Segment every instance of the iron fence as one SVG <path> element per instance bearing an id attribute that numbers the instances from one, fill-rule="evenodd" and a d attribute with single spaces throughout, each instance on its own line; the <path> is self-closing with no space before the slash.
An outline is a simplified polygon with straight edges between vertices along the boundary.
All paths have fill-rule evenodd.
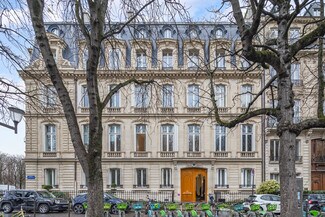
<path id="1" fill-rule="evenodd" d="M 232 192 L 228 192 L 216 191 L 214 192 L 215 196 L 215 201 L 218 202 L 227 202 L 225 203 L 241 202 L 245 200 L 245 198 L 247 198 L 253 193 L 250 191 L 246 191 Z"/>
<path id="2" fill-rule="evenodd" d="M 174 202 L 174 190 L 162 190 L 158 191 L 146 190 L 147 189 L 141 190 L 140 189 L 134 190 L 127 190 L 115 189 L 117 190 L 112 190 L 106 191 L 104 192 L 112 194 L 117 197 L 123 199 L 130 201 L 146 201 L 149 199 L 147 198 L 152 199 L 161 202 L 168 202 L 166 201 Z M 70 190 L 72 191 L 66 190 L 62 190 L 60 191 L 52 189 L 52 192 L 59 193 L 63 196 L 68 199 L 72 199 L 74 197 L 79 194 L 86 193 L 87 193 L 87 190 L 80 190 L 76 191 Z"/>

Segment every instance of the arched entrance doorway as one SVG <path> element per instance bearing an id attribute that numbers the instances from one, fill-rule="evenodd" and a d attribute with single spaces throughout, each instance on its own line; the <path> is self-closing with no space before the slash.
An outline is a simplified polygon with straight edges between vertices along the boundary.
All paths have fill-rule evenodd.
<path id="1" fill-rule="evenodd" d="M 199 168 L 183 168 L 185 169 L 181 169 L 181 201 L 184 202 L 195 202 L 206 201 L 207 197 L 206 198 L 207 192 L 207 169 Z"/>

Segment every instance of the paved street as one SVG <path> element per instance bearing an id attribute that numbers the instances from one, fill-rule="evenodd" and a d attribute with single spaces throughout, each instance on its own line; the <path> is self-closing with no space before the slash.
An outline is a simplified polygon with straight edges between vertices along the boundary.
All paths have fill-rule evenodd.
<path id="1" fill-rule="evenodd" d="M 84 215 L 79 215 L 75 214 L 72 212 L 70 212 L 70 216 L 68 212 L 63 212 L 65 213 L 53 213 L 41 214 L 37 213 L 36 216 L 37 217 L 84 217 Z M 11 217 L 14 214 L 16 213 L 14 212 L 10 214 L 6 214 L 3 216 L 7 217 Z M 27 217 L 34 217 L 34 214 L 28 213 L 24 216 Z M 126 217 L 133 217 L 133 213 L 131 212 L 127 214 L 126 213 Z M 118 215 L 111 215 L 111 217 L 118 217 Z"/>

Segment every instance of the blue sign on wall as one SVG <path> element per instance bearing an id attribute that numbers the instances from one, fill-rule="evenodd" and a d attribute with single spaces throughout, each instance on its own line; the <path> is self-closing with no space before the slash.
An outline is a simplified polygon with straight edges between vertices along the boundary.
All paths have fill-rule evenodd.
<path id="1" fill-rule="evenodd" d="M 35 180 L 36 176 L 32 175 L 28 175 L 27 178 L 27 179 L 31 180 Z"/>

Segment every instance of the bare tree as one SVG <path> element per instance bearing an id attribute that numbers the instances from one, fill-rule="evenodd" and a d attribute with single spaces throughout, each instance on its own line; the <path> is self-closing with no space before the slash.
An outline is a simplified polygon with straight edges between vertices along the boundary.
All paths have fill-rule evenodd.
<path id="1" fill-rule="evenodd" d="M 105 106 L 109 101 L 113 94 L 123 87 L 131 83 L 144 84 L 148 84 L 153 83 L 153 80 L 139 80 L 132 78 L 115 86 L 102 101 L 99 93 L 97 72 L 100 61 L 102 41 L 119 33 L 131 22 L 135 19 L 154 2 L 154 0 L 144 1 L 121 1 L 125 8 L 132 10 L 132 14 L 126 21 L 116 25 L 112 25 L 112 17 L 110 1 L 106 0 L 94 1 L 68 1 L 68 6 L 73 8 L 75 15 L 73 18 L 77 23 L 84 39 L 86 42 L 86 47 L 88 51 L 88 57 L 86 65 L 87 91 L 89 99 L 89 142 L 88 151 L 84 147 L 73 104 L 61 76 L 52 54 L 49 42 L 44 25 L 44 1 L 40 0 L 36 1 L 32 0 L 28 0 L 28 5 L 37 43 L 45 63 L 46 69 L 58 95 L 58 97 L 62 105 L 72 141 L 76 154 L 85 174 L 88 186 L 88 198 L 89 208 L 88 212 L 89 216 L 103 216 L 103 182 L 101 157 L 102 153 L 102 113 Z M 89 14 L 89 19 L 86 20 L 84 14 Z M 170 4 L 174 1 L 168 1 Z"/>
<path id="2" fill-rule="evenodd" d="M 298 207 L 296 183 L 295 156 L 296 137 L 304 130 L 319 127 L 325 127 L 323 110 L 324 92 L 324 84 L 322 64 L 323 35 L 325 34 L 325 28 L 323 2 L 321 0 L 321 16 L 305 24 L 305 28 L 301 37 L 294 42 L 290 42 L 289 35 L 289 30 L 302 12 L 304 12 L 313 1 L 306 0 L 300 1 L 284 1 L 272 0 L 247 1 L 231 0 L 222 4 L 231 5 L 233 18 L 238 27 L 242 48 L 239 52 L 248 60 L 258 64 L 265 68 L 273 67 L 276 73 L 255 96 L 244 113 L 230 121 L 222 119 L 218 111 L 218 107 L 215 100 L 215 92 L 213 84 L 213 71 L 207 72 L 211 77 L 211 90 L 210 95 L 213 106 L 213 114 L 216 121 L 220 124 L 230 128 L 251 118 L 261 115 L 275 116 L 278 122 L 277 129 L 277 134 L 280 139 L 280 162 L 279 167 L 280 171 L 281 193 L 281 216 L 285 216 L 289 217 L 297 215 Z M 294 99 L 295 93 L 293 89 L 293 83 L 291 79 L 291 64 L 295 61 L 299 59 L 299 52 L 311 45 L 315 45 L 319 41 L 318 50 L 318 73 L 316 77 L 317 81 L 317 95 L 318 102 L 317 117 L 297 122 L 294 119 Z M 273 90 L 275 79 L 278 83 L 276 91 L 272 91 L 275 100 L 278 100 L 278 105 L 273 108 L 263 108 L 251 111 L 250 109 L 255 100 L 262 96 L 269 89 Z M 257 43 L 257 39 L 262 33 L 267 31 L 266 26 L 272 22 L 276 26 L 278 34 L 277 39 L 266 40 L 262 39 L 261 43 Z M 251 14 L 251 19 L 246 19 L 242 9 L 248 10 Z"/>

